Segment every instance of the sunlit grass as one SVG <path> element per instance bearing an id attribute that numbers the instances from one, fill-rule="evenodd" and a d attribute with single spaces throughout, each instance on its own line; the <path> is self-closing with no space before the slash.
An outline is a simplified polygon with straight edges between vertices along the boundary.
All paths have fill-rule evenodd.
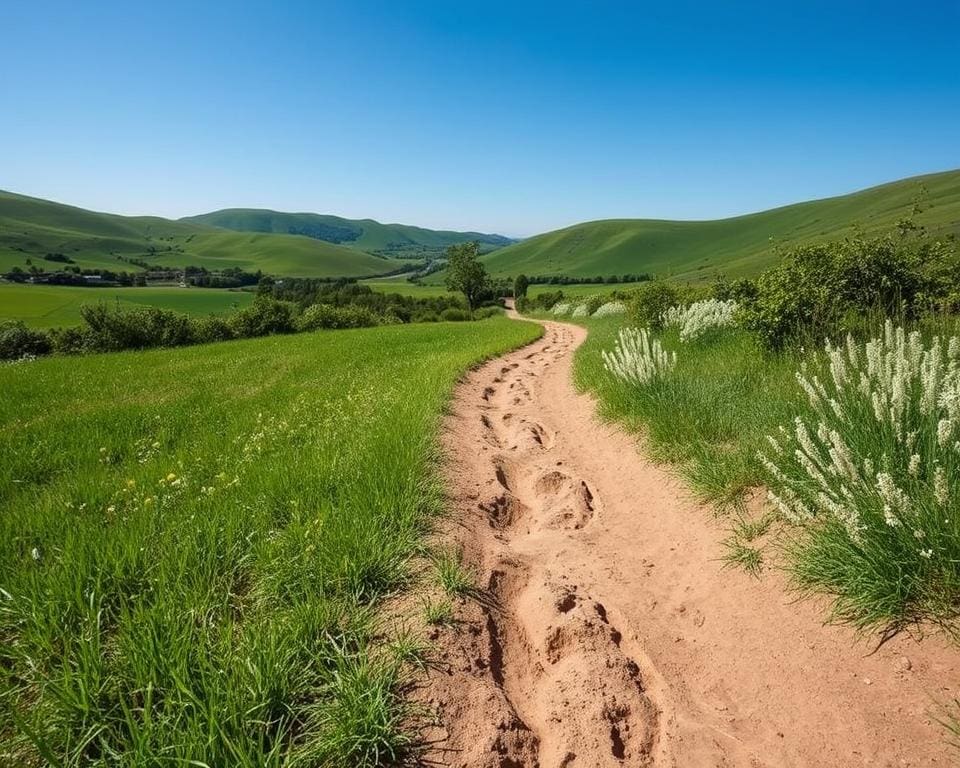
<path id="1" fill-rule="evenodd" d="M 0 683 L 0 764 L 280 766 L 286 763 L 371 766 L 394 758 L 410 746 L 397 689 L 403 665 L 416 655 L 411 643 L 385 634 L 375 616 L 380 598 L 409 584 L 412 560 L 442 499 L 434 470 L 434 438 L 443 406 L 457 376 L 470 364 L 536 337 L 538 328 L 501 319 L 480 322 L 325 332 L 169 350 L 44 360 L 0 368 Z"/>

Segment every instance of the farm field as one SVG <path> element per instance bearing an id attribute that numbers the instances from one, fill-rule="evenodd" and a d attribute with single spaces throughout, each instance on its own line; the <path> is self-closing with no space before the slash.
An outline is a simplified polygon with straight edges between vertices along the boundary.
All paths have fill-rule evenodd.
<path id="1" fill-rule="evenodd" d="M 442 496 L 433 465 L 439 416 L 455 380 L 466 367 L 537 337 L 539 327 L 500 318 L 474 323 L 416 325 L 305 334 L 169 350 L 48 359 L 0 367 L 0 501 L 5 511 L 0 522 L 0 660 L 0 755 L 6 764 L 34 765 L 53 755 L 63 765 L 87 765 L 110 753 L 129 766 L 158 759 L 198 765 L 373 765 L 398 756 L 407 745 L 406 710 L 398 691 L 420 640 L 386 631 L 375 618 L 382 597 L 407 585 Z"/>
<path id="2" fill-rule="evenodd" d="M 174 310 L 197 316 L 228 313 L 251 303 L 254 296 L 252 292 L 221 289 L 164 287 L 86 288 L 82 287 L 0 283 L 0 320 L 20 320 L 33 327 L 41 328 L 62 327 L 81 324 L 80 306 L 102 302 L 128 307 L 149 305 Z"/>

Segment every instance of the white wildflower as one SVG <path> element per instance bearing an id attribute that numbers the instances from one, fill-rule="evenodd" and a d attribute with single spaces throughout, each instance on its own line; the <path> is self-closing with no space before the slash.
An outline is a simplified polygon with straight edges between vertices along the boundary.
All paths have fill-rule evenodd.
<path id="1" fill-rule="evenodd" d="M 918 475 L 921 462 L 921 458 L 919 454 L 913 454 L 910 459 L 908 470 L 909 474 L 914 477 Z"/>
<path id="2" fill-rule="evenodd" d="M 601 354 L 606 370 L 623 381 L 637 385 L 644 385 L 673 369 L 676 363 L 676 354 L 666 352 L 658 339 L 653 338 L 648 329 L 622 328 L 612 351 L 603 350 Z"/>
<path id="3" fill-rule="evenodd" d="M 600 306 L 593 314 L 593 318 L 600 318 L 614 315 L 623 314 L 626 312 L 626 305 L 618 301 L 611 301 Z"/>
<path id="4" fill-rule="evenodd" d="M 710 299 L 696 302 L 687 307 L 679 306 L 672 307 L 663 313 L 662 320 L 666 327 L 674 327 L 680 329 L 680 340 L 684 342 L 696 339 L 709 331 L 721 328 L 734 327 L 736 323 L 735 317 L 738 306 L 735 301 L 723 301 L 715 299 Z"/>
<path id="5" fill-rule="evenodd" d="M 946 474 L 942 466 L 937 465 L 934 472 L 934 496 L 938 504 L 942 506 L 946 506 L 949 500 L 949 488 Z"/>

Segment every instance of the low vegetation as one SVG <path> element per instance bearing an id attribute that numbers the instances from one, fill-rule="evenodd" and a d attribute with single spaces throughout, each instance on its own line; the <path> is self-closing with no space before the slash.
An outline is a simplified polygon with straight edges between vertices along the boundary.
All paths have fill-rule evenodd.
<path id="1" fill-rule="evenodd" d="M 771 545 L 800 588 L 832 595 L 836 617 L 863 627 L 898 627 L 910 622 L 931 621 L 953 626 L 960 606 L 960 441 L 960 342 L 956 317 L 960 264 L 955 242 L 928 237 L 906 223 L 893 234 L 802 247 L 783 253 L 780 265 L 754 281 L 718 282 L 706 289 L 654 281 L 585 313 L 558 295 L 549 311 L 587 322 L 592 332 L 576 357 L 578 385 L 598 393 L 604 415 L 643 430 L 658 458 L 679 463 L 694 486 L 729 515 L 728 561 L 758 574 Z M 762 513 L 746 503 L 760 488 L 771 495 Z M 535 297 L 522 303 L 535 309 L 541 301 Z"/>
<path id="2" fill-rule="evenodd" d="M 11 765 L 93 765 L 372 766 L 400 758 L 411 746 L 410 720 L 400 693 L 413 668 L 423 663 L 419 643 L 403 631 L 388 631 L 376 612 L 383 597 L 409 584 L 417 568 L 410 567 L 442 496 L 434 475 L 434 436 L 445 399 L 465 367 L 536 337 L 535 326 L 495 319 L 483 323 L 402 325 L 274 337 L 189 348 L 45 359 L 0 370 L 0 624 L 0 762 Z M 448 589 L 462 592 L 466 579 L 453 559 L 441 568 Z M 449 601 L 430 608 L 431 621 L 450 621 Z"/>

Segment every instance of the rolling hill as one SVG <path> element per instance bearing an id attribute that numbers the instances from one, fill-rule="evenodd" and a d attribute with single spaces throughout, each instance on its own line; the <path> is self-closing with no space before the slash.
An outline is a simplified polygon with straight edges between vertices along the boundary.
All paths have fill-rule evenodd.
<path id="1" fill-rule="evenodd" d="M 486 252 L 509 245 L 515 241 L 500 235 L 471 232 L 438 231 L 402 224 L 385 224 L 369 219 L 356 220 L 313 213 L 288 213 L 262 209 L 225 209 L 218 211 L 180 219 L 182 223 L 207 225 L 236 231 L 301 235 L 387 257 L 414 258 L 441 254 L 449 245 L 469 241 L 478 241 Z"/>
<path id="2" fill-rule="evenodd" d="M 755 274 L 777 261 L 774 244 L 798 244 L 841 237 L 852 233 L 856 225 L 868 232 L 890 230 L 900 218 L 909 215 L 917 203 L 922 209 L 915 220 L 933 234 L 960 234 L 960 170 L 904 179 L 843 196 L 796 204 L 749 215 L 713 221 L 684 221 L 625 219 L 588 222 L 536 236 L 487 255 L 484 260 L 490 273 L 497 276 L 534 275 L 603 276 L 647 272 L 660 276 L 688 280 L 705 279 L 720 271 L 733 277 Z M 430 276 L 431 282 L 443 279 L 439 274 Z"/>
<path id="3" fill-rule="evenodd" d="M 18 266 L 26 270 L 31 265 L 51 271 L 64 265 L 44 259 L 47 254 L 61 254 L 80 268 L 138 271 L 142 268 L 127 261 L 131 259 L 161 266 L 204 266 L 212 270 L 233 267 L 279 275 L 321 277 L 359 277 L 381 275 L 397 269 L 402 262 L 305 236 L 289 234 L 233 232 L 203 224 L 170 220 L 157 217 L 130 217 L 96 212 L 36 198 L 0 191 L 0 272 Z"/>

